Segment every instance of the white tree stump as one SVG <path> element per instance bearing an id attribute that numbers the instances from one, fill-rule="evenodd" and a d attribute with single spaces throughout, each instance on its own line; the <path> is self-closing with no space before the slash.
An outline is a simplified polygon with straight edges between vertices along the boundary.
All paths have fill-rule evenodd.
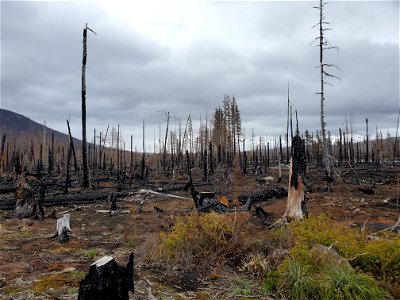
<path id="1" fill-rule="evenodd" d="M 71 232 L 70 221 L 70 214 L 64 214 L 63 217 L 57 220 L 57 225 L 56 229 L 57 231 L 55 235 L 56 236 L 58 241 L 62 243 L 67 242 L 69 239 L 69 234 L 67 233 Z"/>

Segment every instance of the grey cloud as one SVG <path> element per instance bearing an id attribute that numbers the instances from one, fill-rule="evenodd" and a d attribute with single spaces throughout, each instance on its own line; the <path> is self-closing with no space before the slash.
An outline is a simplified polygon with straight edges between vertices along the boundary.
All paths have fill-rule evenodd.
<path id="1" fill-rule="evenodd" d="M 80 105 L 82 42 L 82 29 L 86 21 L 97 33 L 97 37 L 89 33 L 87 77 L 88 130 L 104 130 L 109 125 L 121 124 L 124 132 L 134 132 L 139 138 L 144 117 L 148 132 L 158 131 L 159 122 L 166 125 L 161 110 L 169 111 L 183 122 L 190 113 L 197 128 L 200 116 L 210 119 L 215 107 L 221 105 L 224 93 L 236 96 L 248 138 L 253 127 L 259 135 L 283 134 L 286 130 L 287 82 L 291 87 L 291 101 L 299 116 L 300 128 L 314 131 L 319 129 L 319 97 L 314 93 L 319 90 L 318 49 L 310 43 L 318 32 L 310 28 L 318 21 L 313 2 L 214 2 L 205 4 L 211 15 L 204 15 L 204 22 L 212 22 L 214 30 L 207 36 L 198 36 L 193 32 L 193 41 L 180 47 L 169 45 L 126 26 L 123 22 L 111 19 L 95 2 L 3 2 L 1 23 L 2 39 L 2 77 L 1 106 L 23 114 L 40 122 L 45 120 L 49 126 L 65 132 L 65 118 L 70 116 L 74 135 L 80 136 Z M 362 132 L 366 116 L 381 129 L 394 128 L 399 104 L 399 62 L 398 19 L 392 12 L 394 4 L 390 2 L 374 3 L 358 2 L 329 2 L 326 12 L 334 30 L 328 33 L 329 40 L 342 48 L 339 52 L 326 53 L 327 62 L 336 63 L 342 70 L 334 71 L 343 81 L 332 81 L 334 87 L 326 86 L 326 119 L 328 128 L 334 132 L 343 127 L 345 116 L 353 116 L 355 128 Z M 172 26 L 187 26 L 180 21 Z"/>

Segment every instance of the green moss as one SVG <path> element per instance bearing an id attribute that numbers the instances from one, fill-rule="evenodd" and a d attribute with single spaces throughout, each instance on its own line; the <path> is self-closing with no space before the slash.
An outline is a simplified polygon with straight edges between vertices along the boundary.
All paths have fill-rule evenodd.
<path id="1" fill-rule="evenodd" d="M 97 253 L 96 249 L 91 249 L 87 251 L 87 256 L 88 258 L 92 259 L 96 257 Z"/>
<path id="2" fill-rule="evenodd" d="M 396 239 L 372 240 L 367 242 L 361 251 L 366 254 L 359 256 L 355 258 L 353 264 L 359 267 L 364 271 L 373 274 L 377 277 L 382 278 L 385 280 L 393 280 L 400 281 L 400 238 L 394 238 Z"/>
<path id="3" fill-rule="evenodd" d="M 24 290 L 24 287 L 20 286 L 6 286 L 2 288 L 2 293 L 3 291 L 6 296 L 10 296 L 10 297 L 14 296 Z"/>
<path id="4" fill-rule="evenodd" d="M 32 283 L 31 287 L 34 294 L 39 295 L 45 294 L 50 288 L 58 289 L 69 286 L 70 287 L 74 287 L 78 286 L 81 278 L 73 274 L 69 273 L 56 273 L 52 274 L 46 275 L 37 280 Z"/>
<path id="5" fill-rule="evenodd" d="M 296 244 L 302 244 L 307 245 L 320 244 L 328 246 L 331 246 L 346 258 L 350 258 L 359 252 L 360 247 L 364 246 L 363 240 L 365 239 L 365 236 L 361 236 L 357 231 L 331 219 L 324 215 L 321 215 L 317 217 L 311 217 L 301 222 L 297 222 L 290 225 L 291 226 L 293 241 Z"/>

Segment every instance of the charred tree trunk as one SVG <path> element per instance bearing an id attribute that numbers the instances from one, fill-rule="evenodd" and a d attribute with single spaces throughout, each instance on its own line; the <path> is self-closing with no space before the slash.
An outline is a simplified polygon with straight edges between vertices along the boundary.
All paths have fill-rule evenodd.
<path id="1" fill-rule="evenodd" d="M 288 222 L 293 220 L 297 221 L 303 219 L 303 213 L 305 213 L 305 201 L 306 191 L 305 180 L 306 160 L 305 153 L 304 144 L 301 138 L 298 135 L 293 138 L 292 143 L 292 154 L 290 166 L 289 181 L 288 195 L 287 206 L 284 216 Z"/>
<path id="2" fill-rule="evenodd" d="M 213 151 L 212 142 L 209 142 L 209 160 L 208 158 L 209 164 L 209 173 L 211 176 L 214 172 L 214 168 L 213 163 L 214 165 L 213 156 Z"/>
<path id="3" fill-rule="evenodd" d="M 323 62 L 323 58 L 324 50 L 333 49 L 338 49 L 337 47 L 333 46 L 329 43 L 324 35 L 325 32 L 331 28 L 325 28 L 326 24 L 331 24 L 325 20 L 324 9 L 325 2 L 322 0 L 320 0 L 319 6 L 314 8 L 319 9 L 319 22 L 315 25 L 319 27 L 319 35 L 316 39 L 319 43 L 319 49 L 320 87 L 320 92 L 317 94 L 320 94 L 320 121 L 321 125 L 322 145 L 323 161 L 325 169 L 327 182 L 326 192 L 332 192 L 331 164 L 329 154 L 328 141 L 326 131 L 326 126 L 324 108 L 325 96 L 324 87 L 327 82 L 323 79 L 326 77 L 332 77 L 338 79 L 338 77 L 334 75 L 327 72 L 328 67 L 332 67 L 339 68 L 333 64 L 328 64 Z"/>
<path id="4" fill-rule="evenodd" d="M 143 118 L 143 140 L 142 138 L 143 144 L 143 150 L 141 164 L 141 173 L 142 179 L 145 179 L 145 123 Z"/>
<path id="5" fill-rule="evenodd" d="M 70 143 L 67 156 L 66 171 L 66 180 L 65 184 L 64 193 L 68 193 L 68 188 L 71 187 L 70 172 L 70 164 L 72 152 L 72 146 Z"/>
<path id="6" fill-rule="evenodd" d="M 342 132 L 340 128 L 339 129 L 339 160 L 338 162 L 340 167 L 342 165 L 343 159 L 343 155 L 342 138 Z"/>
<path id="7" fill-rule="evenodd" d="M 190 158 L 188 150 L 186 150 L 186 161 L 187 167 L 188 183 L 188 187 L 192 187 L 193 185 L 192 175 L 191 170 L 191 165 Z"/>
<path id="8" fill-rule="evenodd" d="M 281 134 L 279 137 L 280 148 L 279 153 L 278 171 L 278 183 L 280 183 L 282 179 L 282 159 L 283 155 L 282 150 L 282 143 Z"/>
<path id="9" fill-rule="evenodd" d="M 208 179 L 208 175 L 207 160 L 207 150 L 204 150 L 203 157 L 203 180 L 205 183 Z"/>
<path id="10" fill-rule="evenodd" d="M 94 175 L 97 167 L 97 160 L 96 143 L 96 129 L 94 129 L 93 142 L 93 147 L 92 164 L 92 172 Z"/>
<path id="11" fill-rule="evenodd" d="M 4 154 L 4 150 L 6 138 L 6 134 L 3 134 L 1 146 L 0 155 L 0 166 L 4 172 L 5 169 L 4 166 L 4 160 L 3 156 Z"/>
<path id="12" fill-rule="evenodd" d="M 48 161 L 48 174 L 51 175 L 54 169 L 54 156 L 55 158 L 54 151 L 54 133 L 52 130 L 51 143 L 51 149 L 49 146 Z"/>
<path id="13" fill-rule="evenodd" d="M 369 161 L 369 140 L 368 123 L 368 118 L 366 118 L 366 148 L 365 159 L 365 163 L 368 163 Z"/>
<path id="14" fill-rule="evenodd" d="M 132 172 L 133 164 L 133 135 L 131 135 L 130 138 L 130 168 Z"/>
<path id="15" fill-rule="evenodd" d="M 289 91 L 289 81 L 288 83 L 288 91 L 287 108 L 287 120 L 286 137 L 286 164 L 289 164 L 289 158 L 290 160 L 289 153 L 289 118 L 290 108 Z"/>
<path id="16" fill-rule="evenodd" d="M 397 121 L 396 131 L 394 144 L 393 153 L 393 165 L 397 164 L 396 163 L 396 157 L 398 141 L 398 134 L 400 118 L 400 109 L 399 109 Z"/>
<path id="17" fill-rule="evenodd" d="M 168 111 L 166 114 L 167 122 L 165 138 L 164 142 L 163 157 L 162 159 L 163 169 L 164 174 L 166 174 L 166 165 L 167 161 L 166 157 L 167 151 L 167 141 L 168 135 L 169 123 L 170 115 Z"/>
<path id="18" fill-rule="evenodd" d="M 41 143 L 40 147 L 39 160 L 39 165 L 38 163 L 40 172 L 40 174 L 43 170 L 44 172 L 43 167 L 43 146 Z"/>
<path id="19" fill-rule="evenodd" d="M 247 172 L 247 152 L 245 151 L 243 151 L 243 171 L 242 169 L 243 174 L 246 174 Z"/>
<path id="20" fill-rule="evenodd" d="M 74 146 L 73 141 L 72 135 L 71 134 L 70 125 L 68 120 L 66 120 L 67 122 L 68 132 L 69 136 L 70 148 L 71 148 L 74 159 L 74 165 L 75 173 L 76 173 L 78 168 L 77 163 L 76 155 Z"/>
<path id="21" fill-rule="evenodd" d="M 218 159 L 218 165 L 221 164 L 222 160 L 222 149 L 221 144 L 218 144 L 218 151 L 217 149 L 218 153 L 217 155 Z"/>
<path id="22" fill-rule="evenodd" d="M 89 176 L 88 172 L 87 151 L 86 128 L 86 72 L 87 50 L 87 24 L 83 31 L 83 48 L 82 71 L 82 91 L 81 95 L 82 101 L 82 159 L 83 177 L 82 188 L 89 188 Z"/>

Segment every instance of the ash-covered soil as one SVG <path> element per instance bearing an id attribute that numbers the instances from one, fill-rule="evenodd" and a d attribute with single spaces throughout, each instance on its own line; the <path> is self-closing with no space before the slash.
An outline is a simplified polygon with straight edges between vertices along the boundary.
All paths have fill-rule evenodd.
<path id="1" fill-rule="evenodd" d="M 122 265 L 126 265 L 131 252 L 135 253 L 134 271 L 135 293 L 130 295 L 131 299 L 149 299 L 152 295 L 159 299 L 210 299 L 229 298 L 232 294 L 229 283 L 232 278 L 245 277 L 240 271 L 230 267 L 218 266 L 215 271 L 205 277 L 197 272 L 191 272 L 167 269 L 161 261 L 158 265 L 145 263 L 161 232 L 168 232 L 174 224 L 177 217 L 191 214 L 195 209 L 193 201 L 173 198 L 166 196 L 150 195 L 146 197 L 141 213 L 136 212 L 143 195 L 133 195 L 116 200 L 121 211 L 114 214 L 108 213 L 110 203 L 103 201 L 76 205 L 72 204 L 54 207 L 46 207 L 46 215 L 55 210 L 58 218 L 66 213 L 70 213 L 72 233 L 67 243 L 62 244 L 51 238 L 56 231 L 56 220 L 51 218 L 42 220 L 6 218 L 8 211 L 2 211 L 0 219 L 0 299 L 76 299 L 80 281 L 88 271 L 90 264 L 105 255 L 111 255 Z M 311 167 L 308 172 L 313 191 L 307 193 L 307 208 L 309 213 L 313 215 L 325 214 L 352 227 L 364 227 L 378 231 L 395 224 L 400 216 L 399 209 L 391 199 L 399 196 L 400 167 L 382 166 L 377 173 L 374 165 L 340 171 L 340 178 L 336 173 L 333 193 L 324 193 L 323 171 Z M 285 167 L 282 181 L 277 184 L 277 169 L 270 169 L 267 174 L 256 175 L 252 174 L 243 175 L 239 173 L 231 178 L 229 196 L 246 195 L 274 187 L 287 187 L 288 171 Z M 245 215 L 246 232 L 252 232 L 247 239 L 259 239 L 268 229 L 255 214 L 255 207 L 262 207 L 269 215 L 267 222 L 272 223 L 284 214 L 286 203 L 286 198 L 277 198 L 255 203 L 250 213 L 242 213 L 237 206 L 237 213 Z M 264 176 L 273 176 L 275 180 L 264 185 L 258 184 L 255 179 Z M 172 190 L 165 193 L 190 198 L 190 191 Z M 156 190 L 158 182 L 171 180 L 158 178 L 153 180 L 154 184 L 140 188 Z M 360 183 L 365 188 L 372 187 L 375 181 L 372 196 L 359 191 Z M 214 185 L 204 185 L 195 188 L 199 191 L 214 191 Z M 10 199 L 11 195 L 2 195 L 0 200 Z M 91 192 L 105 193 L 110 188 Z"/>

